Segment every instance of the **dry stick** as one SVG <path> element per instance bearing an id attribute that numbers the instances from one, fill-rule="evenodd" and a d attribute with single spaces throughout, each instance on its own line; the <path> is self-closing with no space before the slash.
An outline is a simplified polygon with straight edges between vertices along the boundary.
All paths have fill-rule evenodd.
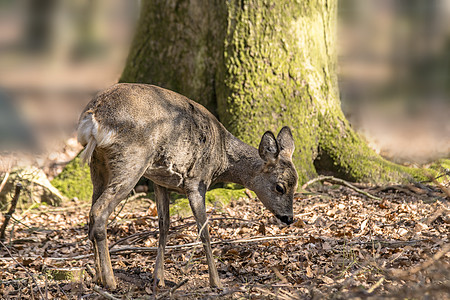
<path id="1" fill-rule="evenodd" d="M 145 193 L 138 193 L 136 194 L 135 194 L 126 198 L 123 202 L 124 202 L 121 208 L 118 213 L 116 213 L 112 220 L 107 224 L 107 228 L 108 227 L 114 222 L 117 217 L 122 211 L 127 203 L 132 201 L 142 196 L 144 196 L 147 194 Z"/>
<path id="2" fill-rule="evenodd" d="M 85 266 L 86 271 L 91 278 L 95 278 L 95 273 L 91 266 L 88 264 L 86 264 L 86 268 Z"/>
<path id="3" fill-rule="evenodd" d="M 183 280 L 169 290 L 163 293 L 156 298 L 157 300 L 162 299 L 169 295 L 172 295 L 173 292 L 182 286 L 189 281 L 187 280 L 189 279 L 185 279 Z"/>
<path id="4" fill-rule="evenodd" d="M 146 231 L 138 232 L 125 237 L 118 240 L 110 245 L 109 248 L 110 249 L 117 245 L 122 243 L 127 240 L 130 239 L 137 237 L 140 239 L 146 238 L 144 237 L 150 235 L 159 233 L 159 230 L 148 230 Z M 183 224 L 175 227 L 171 229 L 171 231 L 175 231 L 179 229 L 183 229 L 183 228 L 191 226 L 196 224 L 195 222 L 191 222 L 189 223 Z"/>
<path id="5" fill-rule="evenodd" d="M 423 263 L 408 270 L 393 270 L 393 275 L 397 277 L 403 277 L 415 274 L 427 268 L 433 264 L 437 261 L 448 252 L 450 251 L 450 243 L 448 243 L 443 246 L 441 250 L 436 253 L 434 256 Z"/>
<path id="6" fill-rule="evenodd" d="M 128 202 L 130 202 L 136 200 L 137 198 L 146 196 L 147 194 L 143 192 L 139 193 L 137 193 L 133 195 L 128 197 Z"/>
<path id="7" fill-rule="evenodd" d="M 450 189 L 446 187 L 435 179 L 434 178 L 432 179 L 433 183 L 434 183 L 445 193 L 448 198 L 450 198 Z"/>
<path id="8" fill-rule="evenodd" d="M 247 243 L 256 242 L 269 240 L 286 239 L 299 239 L 303 238 L 302 236 L 284 235 L 286 236 L 259 237 L 248 239 L 241 239 L 227 240 L 211 242 L 211 245 L 218 244 L 224 244 Z M 130 251 L 139 252 L 154 252 L 158 250 L 158 247 L 121 247 L 123 248 L 111 249 L 109 254 L 114 254 L 122 252 Z M 79 260 L 91 257 L 94 254 L 88 254 L 84 255 L 80 255 L 72 257 L 45 257 L 45 259 L 60 261 L 73 260 Z M 197 247 L 203 243 L 201 242 L 194 242 L 192 243 L 170 246 L 166 246 L 166 249 L 175 249 L 186 248 Z M 23 258 L 31 259 L 35 259 L 40 256 L 28 256 Z M 8 260 L 4 257 L 0 257 L 0 259 Z"/>
<path id="9" fill-rule="evenodd" d="M 211 242 L 211 245 L 218 244 L 246 243 L 262 241 L 266 240 L 289 239 L 301 239 L 303 236 L 297 236 L 288 235 L 284 236 L 260 237 L 248 239 L 242 239 L 228 240 Z M 157 251 L 158 247 L 122 247 L 124 248 L 113 249 L 109 252 L 111 254 L 128 251 L 147 252 L 153 251 Z M 194 243 L 182 244 L 183 245 L 166 246 L 166 249 L 175 249 L 187 247 L 196 247 L 203 244 L 201 242 L 192 242 Z M 56 258 L 59 259 L 61 258 Z"/>
<path id="10" fill-rule="evenodd" d="M 1 192 L 6 184 L 7 181 L 9 177 L 10 173 L 8 170 L 5 174 L 5 176 L 2 181 L 0 185 L 0 192 Z"/>
<path id="11" fill-rule="evenodd" d="M 372 292 L 380 286 L 381 286 L 381 285 L 385 279 L 384 275 L 383 277 L 380 278 L 372 287 L 367 290 L 367 293 L 371 294 Z"/>
<path id="12" fill-rule="evenodd" d="M 29 288 L 31 293 L 32 300 L 36 299 L 35 298 L 32 284 L 29 284 Z M 46 297 L 45 299 L 47 299 Z"/>
<path id="13" fill-rule="evenodd" d="M 1 241 L 0 240 L 0 244 L 5 248 L 9 255 L 13 260 L 16 264 L 17 264 L 22 268 L 23 268 L 29 277 L 31 277 L 32 280 L 37 287 L 40 294 L 42 298 L 42 299 L 46 299 L 43 294 L 33 275 L 18 261 L 14 258 L 12 254 L 6 245 Z M 31 289 L 32 291 L 32 287 L 30 287 Z"/>
<path id="14" fill-rule="evenodd" d="M 203 231 L 208 224 L 209 220 L 209 218 L 208 216 L 205 222 L 202 226 L 198 233 L 196 240 L 197 241 L 191 244 L 195 244 L 193 247 L 192 251 L 191 249 L 191 254 L 187 263 L 186 264 L 185 273 L 189 268 L 189 264 L 190 266 L 195 251 L 198 246 L 198 245 L 202 244 L 199 240 Z"/>
<path id="15" fill-rule="evenodd" d="M 372 195 L 358 188 L 346 181 L 332 176 L 319 176 L 309 181 L 302 186 L 302 189 L 304 189 L 310 185 L 318 181 L 327 181 L 332 182 L 346 186 L 353 190 L 366 196 L 372 199 L 381 201 L 382 199 L 378 197 Z"/>
<path id="16" fill-rule="evenodd" d="M 11 203 L 11 206 L 8 212 L 5 216 L 5 219 L 0 230 L 0 241 L 4 241 L 5 239 L 5 234 L 6 228 L 10 220 L 12 215 L 15 211 L 16 207 L 20 194 L 20 193 L 22 186 L 20 183 L 17 183 L 15 190 L 15 193 Z"/>
<path id="17" fill-rule="evenodd" d="M 45 299 L 48 299 L 48 273 L 46 271 L 48 270 L 45 270 L 46 268 L 45 264 L 44 266 L 44 270 L 43 268 L 45 279 Z"/>
<path id="18" fill-rule="evenodd" d="M 395 241 L 377 240 L 373 240 L 366 242 L 359 241 L 355 242 L 351 242 L 347 244 L 349 245 L 368 245 L 379 244 L 384 247 L 402 247 L 422 242 L 426 242 L 430 240 L 426 239 L 421 239 L 419 240 L 399 241 Z"/>
<path id="19" fill-rule="evenodd" d="M 146 236 L 154 234 L 159 233 L 159 230 L 146 230 L 148 231 L 138 232 L 122 238 L 113 243 L 109 246 L 109 249 L 111 249 L 117 245 L 122 243 L 126 241 L 127 240 L 137 237 L 139 237 L 139 239 L 143 239 Z M 210 221 L 223 220 L 233 220 L 245 222 L 250 223 L 257 224 L 257 222 L 240 218 L 230 217 L 221 217 L 219 218 L 211 218 Z M 174 232 L 180 229 L 181 229 L 192 226 L 192 225 L 196 225 L 196 222 L 190 222 L 188 223 L 176 226 L 170 229 L 170 232 Z M 307 215 L 308 214 L 313 213 L 314 212 L 309 212 L 309 213 L 298 215 L 297 216 Z"/>
<path id="20" fill-rule="evenodd" d="M 99 286 L 95 285 L 93 285 L 93 290 L 102 296 L 108 299 L 113 300 L 120 300 L 120 298 L 118 298 L 111 294 L 106 291 L 102 290 Z"/>
<path id="21" fill-rule="evenodd" d="M 87 202 L 75 206 L 61 207 L 50 209 L 46 209 L 45 212 L 41 212 L 39 211 L 38 213 L 44 214 L 55 212 L 61 212 L 74 211 L 78 211 L 82 208 L 89 206 L 91 206 L 91 203 L 87 203 Z M 27 211 L 23 212 L 26 213 Z"/>

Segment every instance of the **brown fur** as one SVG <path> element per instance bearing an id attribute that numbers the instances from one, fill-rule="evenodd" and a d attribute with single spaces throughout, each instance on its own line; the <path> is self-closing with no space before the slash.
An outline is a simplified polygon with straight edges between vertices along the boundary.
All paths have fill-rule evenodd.
<path id="1" fill-rule="evenodd" d="M 109 288 L 116 287 L 106 242 L 106 220 L 117 204 L 130 192 L 141 176 L 145 176 L 155 183 L 155 192 L 159 218 L 160 233 L 159 247 L 154 274 L 155 283 L 164 284 L 163 265 L 164 251 L 169 223 L 168 206 L 168 190 L 174 190 L 187 195 L 199 229 L 206 223 L 205 194 L 209 186 L 216 182 L 233 182 L 241 184 L 254 191 L 265 206 L 284 222 L 292 223 L 293 212 L 292 208 L 293 194 L 297 187 L 297 174 L 292 161 L 294 146 L 292 135 L 288 126 L 282 129 L 276 139 L 272 132 L 266 132 L 263 136 L 258 150 L 244 143 L 229 133 L 217 119 L 204 107 L 176 93 L 155 86 L 140 84 L 117 84 L 97 95 L 86 107 L 80 118 L 78 132 L 78 140 L 86 147 L 82 157 L 90 163 L 92 180 L 94 187 L 93 202 L 90 214 L 89 238 L 93 241 L 98 280 Z M 207 226 L 200 234 L 204 245 L 210 272 L 210 286 L 221 286 L 212 255 Z"/>

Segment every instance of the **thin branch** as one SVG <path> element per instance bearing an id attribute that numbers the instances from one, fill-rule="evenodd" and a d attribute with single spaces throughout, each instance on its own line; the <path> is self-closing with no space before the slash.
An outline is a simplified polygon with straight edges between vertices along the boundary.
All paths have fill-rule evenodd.
<path id="1" fill-rule="evenodd" d="M 97 285 L 93 285 L 93 290 L 105 298 L 112 300 L 120 300 L 120 298 L 118 298 L 111 294 L 106 291 L 105 291 L 98 286 Z"/>
<path id="2" fill-rule="evenodd" d="M 156 298 L 157 300 L 162 299 L 169 295 L 171 296 L 173 292 L 182 286 L 189 281 L 187 280 L 189 279 L 185 279 L 183 280 L 169 290 L 163 293 L 157 297 Z"/>
<path id="3" fill-rule="evenodd" d="M 429 267 L 450 251 L 450 243 L 446 243 L 441 249 L 441 250 L 436 253 L 432 257 L 421 264 L 412 268 L 408 270 L 397 270 L 399 269 L 392 270 L 393 275 L 396 277 L 405 277 L 416 274 L 417 273 Z"/>
<path id="4" fill-rule="evenodd" d="M 120 212 L 117 212 L 113 218 L 107 225 L 108 228 L 111 224 L 113 224 L 117 217 L 122 211 L 128 202 L 130 202 L 142 196 L 144 196 L 147 194 L 145 193 L 137 193 L 124 199 L 123 204 L 119 211 Z"/>
<path id="5" fill-rule="evenodd" d="M 6 245 L 1 241 L 0 240 L 0 244 L 5 248 L 9 255 L 13 260 L 16 264 L 18 264 L 21 268 L 25 269 L 24 270 L 27 274 L 32 280 L 37 287 L 40 294 L 42 298 L 42 299 L 46 299 L 43 294 L 33 275 L 18 261 L 14 258 L 12 254 Z M 31 289 L 33 288 L 31 287 L 30 287 Z"/>
<path id="6" fill-rule="evenodd" d="M 147 196 L 147 194 L 143 192 L 139 193 L 137 193 L 133 195 L 128 197 L 128 202 L 130 202 L 136 200 L 137 198 Z"/>
<path id="7" fill-rule="evenodd" d="M 203 244 L 199 242 L 199 240 L 203 231 L 207 226 L 209 222 L 209 218 L 208 216 L 206 220 L 199 231 L 195 241 L 195 242 L 191 244 L 195 244 L 191 250 L 190 253 L 189 258 L 184 269 L 185 274 L 189 268 L 190 265 L 195 251 L 198 246 L 198 245 Z"/>
<path id="8" fill-rule="evenodd" d="M 10 173 L 8 170 L 5 174 L 5 176 L 2 181 L 0 185 L 0 192 L 1 192 L 6 184 L 7 181 L 9 177 Z"/>
<path id="9" fill-rule="evenodd" d="M 216 244 L 226 244 L 245 243 L 249 243 L 263 241 L 267 240 L 288 239 L 300 239 L 303 237 L 301 236 L 286 235 L 286 236 L 259 237 L 248 239 L 243 239 L 227 240 L 211 242 L 211 245 Z M 127 251 L 142 252 L 152 252 L 157 251 L 158 247 L 121 247 L 123 248 L 111 249 L 109 254 L 114 254 Z M 182 244 L 180 245 L 166 246 L 166 249 L 172 249 L 187 248 L 196 247 L 203 244 L 201 242 L 192 242 L 194 243 Z"/>
<path id="10" fill-rule="evenodd" d="M 381 287 L 381 285 L 385 279 L 384 275 L 383 277 L 380 278 L 372 287 L 367 290 L 367 293 L 371 294 L 372 293 L 373 293 L 375 289 L 377 289 L 380 285 Z"/>
<path id="11" fill-rule="evenodd" d="M 287 239 L 299 239 L 303 238 L 302 236 L 286 235 L 283 236 L 259 237 L 247 239 L 243 238 L 244 239 L 227 240 L 211 242 L 211 245 L 216 244 L 225 244 L 248 243 L 257 242 L 270 240 Z M 154 252 L 158 250 L 158 247 L 121 247 L 123 248 L 111 249 L 109 254 L 117 254 L 123 252 L 131 251 L 136 252 Z M 45 259 L 60 261 L 73 260 L 79 260 L 91 257 L 94 254 L 88 254 L 71 257 L 45 257 Z M 203 244 L 201 242 L 195 242 L 191 243 L 171 246 L 166 246 L 166 249 L 175 249 L 196 247 Z M 22 257 L 25 259 L 35 259 L 41 256 L 29 256 L 27 257 Z M 0 257 L 0 259 L 8 260 L 8 258 Z"/>
<path id="12" fill-rule="evenodd" d="M 15 212 L 16 206 L 17 205 L 21 190 L 22 186 L 20 183 L 17 183 L 15 190 L 15 193 L 11 203 L 11 206 L 8 212 L 5 216 L 5 217 L 4 221 L 0 230 L 0 241 L 4 241 L 5 239 L 5 234 L 6 228 L 11 218 L 13 213 Z"/>
<path id="13" fill-rule="evenodd" d="M 91 203 L 81 203 L 75 206 L 61 207 L 60 207 L 49 209 L 44 210 L 46 211 L 38 211 L 38 213 L 43 214 L 47 214 L 53 212 L 61 212 L 74 211 L 78 211 L 82 208 L 89 206 L 91 206 Z M 23 212 L 26 213 L 27 211 Z"/>
<path id="14" fill-rule="evenodd" d="M 319 176 L 309 181 L 302 186 L 302 189 L 305 189 L 310 185 L 318 181 L 327 181 L 346 186 L 347 187 L 372 199 L 381 201 L 382 199 L 378 197 L 372 195 L 358 188 L 351 184 L 347 181 L 331 176 Z"/>
<path id="15" fill-rule="evenodd" d="M 442 192 L 445 193 L 448 198 L 450 198 L 450 189 L 446 187 L 435 179 L 435 178 L 430 177 L 430 178 L 433 182 L 433 183 L 437 185 Z"/>
<path id="16" fill-rule="evenodd" d="M 143 239 L 147 236 L 154 234 L 158 234 L 160 230 L 146 230 L 148 231 L 138 232 L 122 238 L 113 243 L 109 246 L 109 249 L 111 249 L 116 246 L 116 245 L 121 244 L 126 241 L 133 238 L 138 237 L 138 241 Z M 210 221 L 231 220 L 236 221 L 240 221 L 253 224 L 257 224 L 259 223 L 255 221 L 232 217 L 220 217 L 218 218 L 211 218 Z M 170 234 L 177 231 L 177 230 L 196 225 L 196 222 L 190 222 L 188 223 L 173 227 L 174 228 L 170 229 L 169 234 Z M 307 214 L 302 214 L 302 215 L 306 215 Z M 306 213 L 309 214 L 311 213 Z"/>
<path id="17" fill-rule="evenodd" d="M 95 273 L 91 266 L 88 264 L 87 263 L 85 269 L 87 273 L 91 278 L 95 278 Z"/>
<path id="18" fill-rule="evenodd" d="M 421 239 L 419 240 L 399 241 L 393 241 L 377 240 L 373 240 L 365 242 L 360 241 L 352 242 L 351 242 L 346 245 L 369 245 L 373 246 L 375 244 L 379 244 L 384 247 L 402 247 L 422 242 L 426 242 L 429 240 L 425 239 Z"/>

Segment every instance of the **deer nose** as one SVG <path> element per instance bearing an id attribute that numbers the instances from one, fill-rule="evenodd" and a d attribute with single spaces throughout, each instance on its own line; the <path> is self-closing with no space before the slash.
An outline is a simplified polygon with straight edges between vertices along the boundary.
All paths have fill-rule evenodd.
<path id="1" fill-rule="evenodd" d="M 277 218 L 284 223 L 288 225 L 292 224 L 293 222 L 293 216 L 289 216 L 285 215 L 285 216 L 276 215 Z"/>

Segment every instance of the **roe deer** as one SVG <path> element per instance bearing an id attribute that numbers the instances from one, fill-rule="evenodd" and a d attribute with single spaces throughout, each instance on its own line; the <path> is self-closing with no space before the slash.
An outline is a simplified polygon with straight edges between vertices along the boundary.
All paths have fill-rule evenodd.
<path id="1" fill-rule="evenodd" d="M 89 163 L 93 186 L 92 205 L 89 216 L 89 238 L 93 244 L 97 281 L 107 288 L 114 289 L 116 285 L 108 251 L 106 225 L 108 218 L 117 205 L 127 196 L 142 175 L 154 182 L 160 234 L 153 279 L 155 284 L 164 285 L 164 254 L 169 225 L 169 189 L 186 194 L 196 221 L 208 264 L 210 286 L 221 287 L 211 248 L 205 206 L 205 194 L 211 184 L 218 182 L 231 182 L 240 184 L 254 191 L 263 204 L 283 222 L 290 225 L 293 221 L 293 196 L 297 186 L 298 176 L 292 161 L 294 142 L 290 129 L 283 126 L 276 139 L 272 132 L 266 131 L 262 137 L 258 150 L 237 139 L 204 107 L 177 93 L 154 86 L 142 84 L 117 84 L 100 93 L 87 105 L 80 117 L 78 128 L 78 140 L 85 148 L 81 158 Z"/>

